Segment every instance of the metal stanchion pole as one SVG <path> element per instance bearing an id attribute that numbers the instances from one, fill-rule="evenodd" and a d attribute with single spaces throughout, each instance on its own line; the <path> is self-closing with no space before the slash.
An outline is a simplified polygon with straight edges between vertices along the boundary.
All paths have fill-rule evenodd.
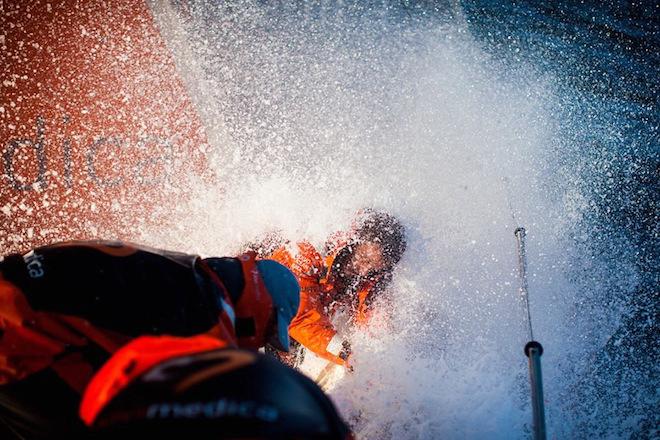
<path id="1" fill-rule="evenodd" d="M 533 414 L 533 431 L 535 440 L 546 440 L 546 433 L 542 381 L 541 362 L 540 358 L 543 353 L 543 348 L 540 343 L 534 340 L 529 303 L 528 288 L 526 269 L 525 237 L 526 233 L 524 227 L 519 227 L 514 231 L 517 241 L 520 283 L 520 291 L 527 316 L 527 321 L 529 340 L 524 349 L 525 354 L 528 358 Z"/>

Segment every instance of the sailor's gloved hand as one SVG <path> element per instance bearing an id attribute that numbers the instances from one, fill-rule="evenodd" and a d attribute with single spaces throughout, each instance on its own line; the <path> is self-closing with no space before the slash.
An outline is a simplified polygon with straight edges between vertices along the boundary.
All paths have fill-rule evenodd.
<path id="1" fill-rule="evenodd" d="M 342 347 L 340 352 L 338 355 L 341 359 L 345 360 L 349 359 L 348 358 L 352 353 L 351 345 L 349 341 L 345 340 L 342 343 Z"/>
<path id="2" fill-rule="evenodd" d="M 343 360 L 346 362 L 346 368 L 351 372 L 353 371 L 353 367 L 349 364 L 348 360 L 352 353 L 351 345 L 349 341 L 345 340 L 342 343 L 342 348 L 338 356 Z"/>

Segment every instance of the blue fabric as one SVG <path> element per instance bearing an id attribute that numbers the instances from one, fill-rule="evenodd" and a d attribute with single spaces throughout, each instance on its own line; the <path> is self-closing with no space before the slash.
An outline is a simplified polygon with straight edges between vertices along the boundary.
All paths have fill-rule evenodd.
<path id="1" fill-rule="evenodd" d="M 300 289 L 299 284 L 295 277 L 286 267 L 275 261 L 271 260 L 259 260 L 256 264 L 266 287 L 272 299 L 273 304 L 277 311 L 277 340 L 274 341 L 277 348 L 288 351 L 289 347 L 289 335 L 288 328 L 291 321 L 296 314 L 300 303 Z"/>

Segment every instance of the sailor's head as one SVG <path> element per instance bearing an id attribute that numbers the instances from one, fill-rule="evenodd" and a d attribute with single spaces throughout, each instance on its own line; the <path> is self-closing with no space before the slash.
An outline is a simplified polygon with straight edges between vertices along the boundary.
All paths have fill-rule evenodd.
<path id="1" fill-rule="evenodd" d="M 352 230 L 352 238 L 349 243 L 350 255 L 348 262 L 344 267 L 345 275 L 364 277 L 374 273 L 391 272 L 395 266 L 401 259 L 406 247 L 405 229 L 398 219 L 392 215 L 384 211 L 367 208 L 359 211 L 353 223 Z"/>

